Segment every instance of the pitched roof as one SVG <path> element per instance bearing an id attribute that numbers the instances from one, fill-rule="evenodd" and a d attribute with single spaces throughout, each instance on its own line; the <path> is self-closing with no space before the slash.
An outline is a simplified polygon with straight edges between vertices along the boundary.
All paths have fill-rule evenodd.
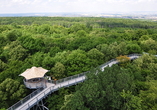
<path id="1" fill-rule="evenodd" d="M 49 71 L 41 67 L 33 67 L 29 69 L 28 69 L 18 76 L 22 76 L 26 78 L 26 80 L 32 79 L 35 78 L 39 78 L 44 77 L 45 73 Z"/>

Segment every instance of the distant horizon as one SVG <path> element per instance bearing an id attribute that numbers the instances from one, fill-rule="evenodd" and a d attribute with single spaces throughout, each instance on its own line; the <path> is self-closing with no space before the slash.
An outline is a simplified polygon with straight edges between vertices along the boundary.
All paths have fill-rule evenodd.
<path id="1" fill-rule="evenodd" d="M 157 0 L 1 0 L 0 3 L 0 14 L 7 14 L 30 13 L 63 13 L 61 12 L 68 13 L 77 13 L 81 12 L 96 13 L 100 12 L 98 13 L 117 12 L 123 13 L 132 12 L 152 12 L 157 12 L 157 7 L 156 9 L 157 4 Z"/>
<path id="2" fill-rule="evenodd" d="M 126 13 L 127 14 L 138 13 L 142 13 L 140 14 L 145 13 L 143 14 L 148 13 L 146 14 L 156 13 L 157 15 L 157 11 L 131 11 L 127 12 L 119 11 L 115 12 L 117 11 L 107 11 L 109 12 L 105 11 L 107 12 L 16 12 L 8 13 L 10 12 L 6 13 L 0 13 L 1 14 L 39 14 L 37 13 L 41 14 L 39 13 L 43 14 L 46 13 L 44 14 L 57 13 L 74 13 L 72 14 L 77 13 L 85 13 L 94 14 L 99 13 L 97 14 L 105 13 L 110 14 L 123 13 L 121 14 Z"/>
<path id="3" fill-rule="evenodd" d="M 40 12 L 24 13 L 6 13 L 0 14 L 0 17 L 97 17 L 112 18 L 121 18 L 136 19 L 147 19 L 155 21 L 157 21 L 157 12 L 155 11 L 140 11 L 136 12 L 100 12 L 102 13 L 98 12 Z"/>

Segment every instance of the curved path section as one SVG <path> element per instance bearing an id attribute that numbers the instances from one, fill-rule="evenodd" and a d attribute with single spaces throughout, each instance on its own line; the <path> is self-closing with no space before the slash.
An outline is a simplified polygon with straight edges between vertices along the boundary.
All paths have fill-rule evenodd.
<path id="1" fill-rule="evenodd" d="M 89 72 L 88 70 L 87 72 L 86 72 L 76 75 L 64 78 L 56 81 L 56 84 L 53 83 L 55 82 L 49 81 L 47 82 L 47 86 L 46 88 L 42 88 L 35 91 L 18 102 L 9 108 L 7 109 L 10 110 L 27 110 L 29 109 L 35 105 L 44 98 L 48 96 L 50 94 L 58 90 L 60 89 L 58 88 L 73 86 L 71 85 L 76 85 L 78 83 L 83 82 L 86 78 L 85 74 Z M 101 65 L 99 67 L 103 72 L 105 68 L 109 66 L 110 68 L 113 64 L 117 64 L 119 62 L 115 59 L 113 59 L 109 61 L 108 62 Z M 131 58 L 129 59 L 132 60 L 137 58 L 142 55 L 139 54 L 132 54 L 127 56 Z"/>

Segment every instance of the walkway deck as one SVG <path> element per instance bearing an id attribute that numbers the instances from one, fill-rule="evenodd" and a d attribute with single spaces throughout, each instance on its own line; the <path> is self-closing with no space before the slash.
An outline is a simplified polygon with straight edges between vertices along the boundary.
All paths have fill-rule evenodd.
<path id="1" fill-rule="evenodd" d="M 69 77 L 59 80 L 55 83 L 57 84 L 55 85 L 52 83 L 47 83 L 47 87 L 45 89 L 37 91 L 37 92 L 32 95 L 26 96 L 30 99 L 25 101 L 25 98 L 12 106 L 9 108 L 7 109 L 10 110 L 27 110 L 34 106 L 35 105 L 41 100 L 47 96 L 48 95 L 55 91 L 57 91 L 59 88 L 73 86 L 71 85 L 76 85 L 76 84 L 84 81 L 86 76 L 84 75 L 88 72 L 84 72 L 86 73 L 83 73 Z M 119 62 L 115 59 L 112 60 L 102 65 L 100 65 L 101 70 L 104 71 L 104 68 L 108 66 L 110 67 L 114 64 L 116 64 Z M 141 55 L 137 54 L 131 54 L 133 55 L 128 55 L 128 58 L 129 56 L 131 60 L 134 59 L 138 58 Z"/>
<path id="2" fill-rule="evenodd" d="M 82 82 L 85 80 L 85 76 L 81 76 L 83 77 L 80 77 L 66 81 L 55 85 L 51 83 L 47 83 L 47 88 L 46 88 L 38 94 L 37 95 L 33 97 L 25 103 L 20 106 L 21 107 L 16 108 L 16 110 L 26 110 L 34 106 L 38 102 L 44 98 L 48 95 L 52 93 L 53 92 L 57 91 L 59 88 L 73 86 L 71 85 L 76 85 L 77 83 Z"/>

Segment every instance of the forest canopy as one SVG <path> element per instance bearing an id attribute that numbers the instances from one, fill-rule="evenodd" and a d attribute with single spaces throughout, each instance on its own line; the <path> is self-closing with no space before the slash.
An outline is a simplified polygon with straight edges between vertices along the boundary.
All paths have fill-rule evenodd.
<path id="1" fill-rule="evenodd" d="M 7 108 L 30 93 L 31 91 L 25 88 L 23 84 L 23 78 L 18 76 L 27 69 L 33 66 L 42 67 L 51 71 L 46 74 L 56 79 L 60 79 L 66 77 L 88 71 L 114 58 L 118 58 L 120 61 L 126 55 L 134 53 L 142 54 L 143 53 L 148 53 L 150 54 L 145 54 L 140 58 L 133 61 L 127 61 L 107 69 L 106 71 L 100 73 L 96 76 L 92 73 L 96 70 L 92 70 L 91 74 L 88 74 L 89 80 L 75 87 L 60 90 L 51 95 L 47 100 L 49 108 L 53 110 L 56 109 L 70 110 L 83 109 L 95 109 L 104 110 L 113 109 L 144 110 L 153 109 L 157 108 L 157 100 L 156 102 L 157 95 L 154 90 L 157 90 L 156 86 L 157 78 L 157 60 L 155 56 L 157 53 L 157 22 L 149 21 L 145 20 L 145 21 L 130 19 L 108 18 L 84 17 L 1 17 L 0 20 L 0 102 L 0 108 Z"/>

